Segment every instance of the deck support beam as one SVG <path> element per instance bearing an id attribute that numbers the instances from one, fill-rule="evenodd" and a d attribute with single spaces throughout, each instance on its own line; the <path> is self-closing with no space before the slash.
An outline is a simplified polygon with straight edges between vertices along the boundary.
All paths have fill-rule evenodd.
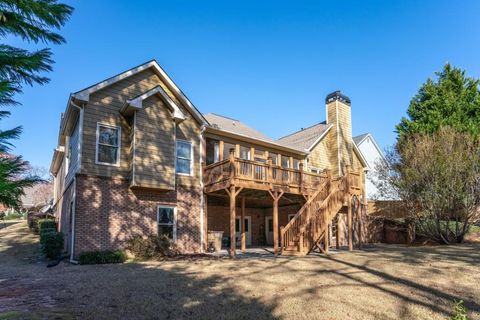
<path id="1" fill-rule="evenodd" d="M 209 247 L 208 246 L 208 198 L 207 194 L 204 194 L 204 229 L 205 247 L 205 252 L 208 252 Z"/>
<path id="2" fill-rule="evenodd" d="M 236 248 L 235 225 L 236 211 L 235 213 L 236 208 L 235 193 L 235 186 L 231 185 L 229 193 L 230 199 L 230 256 L 235 258 L 236 252 L 235 253 Z"/>
<path id="3" fill-rule="evenodd" d="M 236 253 L 236 243 L 235 230 L 236 208 L 236 198 L 239 193 L 243 190 L 243 187 L 237 188 L 236 189 L 235 185 L 231 185 L 229 189 L 227 187 L 225 190 L 229 196 L 230 202 L 230 255 L 231 257 L 235 257 Z"/>
<path id="4" fill-rule="evenodd" d="M 241 249 L 242 253 L 245 253 L 246 251 L 246 239 L 245 220 L 245 197 L 242 197 L 241 200 Z"/>
<path id="5" fill-rule="evenodd" d="M 324 252 L 327 256 L 329 252 L 329 226 L 327 223 L 324 235 Z"/>
<path id="6" fill-rule="evenodd" d="M 351 251 L 353 250 L 353 235 L 352 216 L 352 198 L 349 194 L 348 199 L 348 208 L 347 217 L 348 237 L 348 250 Z"/>
<path id="7" fill-rule="evenodd" d="M 279 236 L 278 215 L 278 204 L 281 197 L 283 196 L 284 192 L 273 191 L 273 192 L 269 190 L 269 192 L 273 199 L 273 237 L 274 255 L 277 255 L 279 251 L 278 248 L 279 240 Z"/>
<path id="8" fill-rule="evenodd" d="M 336 227 L 336 249 L 338 250 L 340 247 L 340 243 L 341 227 L 340 214 L 337 214 Z"/>

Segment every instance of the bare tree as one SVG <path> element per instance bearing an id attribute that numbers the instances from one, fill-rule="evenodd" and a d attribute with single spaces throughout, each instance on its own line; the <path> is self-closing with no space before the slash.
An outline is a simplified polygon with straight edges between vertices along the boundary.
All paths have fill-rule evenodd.
<path id="1" fill-rule="evenodd" d="M 394 147 L 386 153 L 386 162 L 379 164 L 377 170 L 376 184 L 380 196 L 385 197 L 397 196 L 403 201 L 410 217 L 416 222 L 417 234 L 422 235 L 442 243 L 462 242 L 471 225 L 479 221 L 480 217 L 480 143 L 478 139 L 449 127 L 445 127 L 432 134 L 419 134 L 401 138 Z"/>

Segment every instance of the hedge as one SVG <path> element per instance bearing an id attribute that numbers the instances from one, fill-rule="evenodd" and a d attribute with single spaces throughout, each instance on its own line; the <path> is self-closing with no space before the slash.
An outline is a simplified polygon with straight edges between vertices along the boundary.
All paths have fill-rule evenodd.
<path id="1" fill-rule="evenodd" d="M 179 251 L 175 245 L 168 237 L 164 236 L 151 235 L 145 238 L 138 236 L 132 238 L 127 241 L 126 249 L 133 254 L 135 258 L 144 260 L 154 258 L 168 257 L 172 257 L 178 255 Z"/>
<path id="2" fill-rule="evenodd" d="M 64 240 L 63 238 L 63 234 L 53 229 L 44 229 L 40 231 L 40 239 L 41 249 L 47 258 L 51 259 L 55 259 L 59 258 L 63 249 Z"/>
<path id="3" fill-rule="evenodd" d="M 55 229 L 56 231 L 56 224 L 55 220 L 51 219 L 40 219 L 38 222 L 38 229 L 40 233 L 42 230 L 43 229 Z"/>
<path id="4" fill-rule="evenodd" d="M 103 264 L 118 263 L 122 263 L 126 261 L 127 257 L 124 251 L 119 250 L 113 251 L 108 250 L 104 251 L 94 251 L 84 252 L 80 254 L 79 259 L 79 264 Z"/>

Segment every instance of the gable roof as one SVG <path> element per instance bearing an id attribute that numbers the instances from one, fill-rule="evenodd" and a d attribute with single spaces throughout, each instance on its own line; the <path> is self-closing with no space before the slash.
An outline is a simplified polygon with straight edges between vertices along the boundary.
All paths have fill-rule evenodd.
<path id="1" fill-rule="evenodd" d="M 225 131 L 255 139 L 262 140 L 268 142 L 274 143 L 274 140 L 264 134 L 253 128 L 238 120 L 212 113 L 209 113 L 203 116 L 210 124 L 211 127 Z"/>
<path id="2" fill-rule="evenodd" d="M 384 159 L 386 159 L 384 154 L 371 133 L 366 133 L 353 137 L 353 139 L 357 148 L 359 153 L 363 155 L 359 147 L 367 138 L 370 138 L 373 144 L 380 156 Z"/>
<path id="3" fill-rule="evenodd" d="M 143 101 L 148 98 L 154 95 L 159 95 L 166 104 L 173 112 L 173 118 L 179 121 L 182 121 L 186 119 L 186 116 L 167 94 L 161 86 L 155 86 L 155 87 L 132 99 L 127 100 L 122 108 L 119 112 L 126 114 L 130 113 L 136 109 L 143 109 Z"/>
<path id="4" fill-rule="evenodd" d="M 369 133 L 366 133 L 353 137 L 354 142 L 358 145 L 362 143 L 367 136 L 372 135 Z"/>
<path id="5" fill-rule="evenodd" d="M 301 130 L 280 138 L 277 141 L 277 143 L 287 146 L 292 147 L 303 150 L 310 151 L 321 139 L 332 126 L 331 124 L 329 125 L 324 121 L 306 128 L 302 128 Z"/>
<path id="6" fill-rule="evenodd" d="M 207 124 L 207 122 L 202 115 L 167 74 L 161 67 L 156 60 L 151 60 L 147 62 L 116 75 L 91 86 L 71 94 L 71 98 L 84 102 L 88 102 L 91 94 L 95 92 L 141 72 L 147 69 L 152 69 L 169 88 L 187 108 L 197 121 L 202 124 Z"/>

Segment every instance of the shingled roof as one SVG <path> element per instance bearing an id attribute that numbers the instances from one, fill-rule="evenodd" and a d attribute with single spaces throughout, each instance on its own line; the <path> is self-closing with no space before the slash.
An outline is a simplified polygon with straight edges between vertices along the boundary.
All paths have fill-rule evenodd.
<path id="1" fill-rule="evenodd" d="M 214 128 L 240 135 L 255 139 L 262 140 L 269 142 L 274 143 L 273 139 L 254 129 L 243 123 L 238 120 L 222 116 L 212 113 L 204 114 L 204 118 L 210 123 L 210 125 Z"/>
<path id="2" fill-rule="evenodd" d="M 363 139 L 369 135 L 369 133 L 366 133 L 353 137 L 354 142 L 358 145 L 359 143 L 363 141 Z"/>
<path id="3" fill-rule="evenodd" d="M 307 150 L 326 132 L 329 127 L 325 121 L 306 128 L 302 128 L 302 129 L 298 131 L 278 139 L 276 142 L 282 145 L 302 150 Z"/>

